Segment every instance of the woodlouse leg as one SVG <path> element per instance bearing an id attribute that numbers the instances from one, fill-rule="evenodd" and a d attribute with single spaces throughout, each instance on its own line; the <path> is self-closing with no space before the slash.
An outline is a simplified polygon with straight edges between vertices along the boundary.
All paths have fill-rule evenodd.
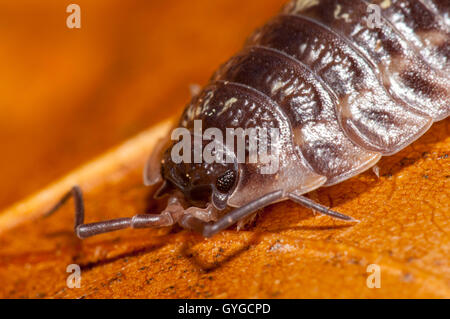
<path id="1" fill-rule="evenodd" d="M 74 197 L 75 209 L 75 223 L 74 228 L 75 232 L 80 239 L 82 239 L 99 234 L 127 228 L 152 228 L 170 226 L 176 223 L 183 213 L 183 209 L 179 204 L 172 200 L 161 214 L 139 214 L 129 218 L 121 218 L 88 224 L 84 224 L 84 206 L 82 192 L 78 186 L 74 186 L 68 193 L 64 195 L 61 199 L 45 216 L 46 217 L 52 214 L 60 208 L 70 197 Z"/>
<path id="2" fill-rule="evenodd" d="M 360 222 L 349 216 L 339 213 L 328 208 L 304 196 L 300 196 L 293 193 L 289 193 L 288 192 L 287 197 L 294 202 L 299 204 L 307 208 L 312 209 L 323 214 L 330 216 L 334 218 L 343 220 L 347 221 L 351 221 Z"/>
<path id="3" fill-rule="evenodd" d="M 194 98 L 200 94 L 202 88 L 201 85 L 193 83 L 195 84 L 189 84 L 189 89 L 191 97 L 192 98 Z"/>
<path id="4" fill-rule="evenodd" d="M 155 147 L 148 160 L 147 161 L 143 171 L 143 181 L 145 186 L 151 186 L 156 184 L 163 180 L 160 172 L 161 168 L 160 163 L 161 159 L 161 155 L 164 150 L 164 146 L 166 146 L 168 139 L 167 137 L 163 138 L 160 138 L 157 142 Z"/>
<path id="5" fill-rule="evenodd" d="M 215 222 L 211 223 L 207 223 L 191 215 L 186 214 L 180 219 L 179 224 L 184 228 L 196 231 L 202 234 L 206 237 L 210 237 L 252 214 L 259 209 L 283 199 L 284 195 L 282 189 L 265 195 L 245 205 L 234 210 Z"/>

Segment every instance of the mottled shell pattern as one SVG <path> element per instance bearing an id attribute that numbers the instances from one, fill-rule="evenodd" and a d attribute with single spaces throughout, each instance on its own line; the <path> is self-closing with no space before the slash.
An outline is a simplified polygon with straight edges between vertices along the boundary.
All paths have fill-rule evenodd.
<path id="1" fill-rule="evenodd" d="M 318 0 L 289 2 L 278 15 L 250 36 L 243 50 L 229 60 L 215 73 L 210 82 L 187 106 L 178 125 L 192 130 L 195 120 L 202 120 L 204 129 L 211 127 L 219 128 L 260 126 L 279 128 L 283 152 L 278 173 L 274 175 L 258 174 L 258 164 L 240 164 L 239 179 L 227 202 L 229 206 L 239 207 L 268 193 L 278 190 L 303 194 L 322 186 L 333 185 L 358 174 L 375 165 L 380 158 L 397 152 L 413 142 L 428 130 L 434 121 L 445 119 L 450 113 L 450 1 L 434 0 Z M 371 9 L 380 14 L 371 21 Z"/>

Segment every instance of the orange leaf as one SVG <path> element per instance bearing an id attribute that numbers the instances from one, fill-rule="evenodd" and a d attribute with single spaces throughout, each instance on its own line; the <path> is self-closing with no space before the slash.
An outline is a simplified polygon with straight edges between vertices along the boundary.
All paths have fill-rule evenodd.
<path id="1" fill-rule="evenodd" d="M 287 297 L 352 298 L 422 297 L 450 298 L 450 157 L 450 119 L 437 123 L 421 139 L 394 156 L 384 158 L 378 163 L 380 177 L 369 171 L 333 187 L 320 189 L 308 195 L 321 203 L 362 221 L 354 226 L 322 216 L 289 202 L 269 206 L 248 229 L 238 232 L 232 228 L 208 239 L 180 229 L 128 230 L 107 234 L 81 241 L 73 235 L 73 207 L 68 204 L 49 219 L 38 218 L 73 184 L 79 182 L 85 193 L 87 223 L 152 211 L 158 208 L 151 196 L 153 189 L 142 186 L 141 172 L 145 161 L 157 138 L 167 133 L 170 123 L 159 120 L 175 113 L 188 100 L 188 81 L 203 83 L 218 64 L 235 52 L 241 45 L 246 34 L 273 14 L 283 1 L 230 1 L 184 0 L 175 2 L 143 2 L 135 5 L 105 1 L 77 1 L 83 10 L 88 10 L 90 19 L 77 34 L 59 26 L 66 9 L 49 1 L 25 13 L 29 26 L 18 17 L 19 5 L 1 3 L 0 11 L 10 17 L 13 36 L 1 29 L 2 46 L 15 67 L 8 78 L 0 79 L 1 94 L 0 129 L 5 142 L 0 159 L 1 192 L 0 205 L 12 204 L 25 195 L 37 192 L 0 213 L 0 297 L 63 298 L 139 298 L 283 298 Z M 81 265 L 81 288 L 69 289 L 66 284 L 69 264 Z M 374 264 L 380 267 L 381 288 L 368 288 L 368 266 Z M 45 188 L 41 187 L 79 165 L 86 164 Z M 128 141 L 94 160 L 88 160 L 122 141 Z M 39 11 L 49 12 L 49 20 L 36 22 Z M 153 125 L 149 130 L 128 139 L 149 125 Z M 23 60 L 35 63 L 23 66 Z"/>

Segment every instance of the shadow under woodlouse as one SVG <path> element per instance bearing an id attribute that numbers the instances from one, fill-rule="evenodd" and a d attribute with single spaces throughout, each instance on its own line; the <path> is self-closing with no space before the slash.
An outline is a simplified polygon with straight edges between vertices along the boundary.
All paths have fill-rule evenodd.
<path id="1" fill-rule="evenodd" d="M 209 263 L 206 259 L 201 257 L 208 257 L 204 256 L 194 253 L 191 248 L 204 241 L 204 238 L 200 238 L 198 235 L 198 241 L 196 240 L 194 244 L 183 243 L 183 246 L 181 250 L 183 256 L 186 258 L 198 268 L 202 269 L 203 271 L 207 273 L 219 268 L 235 259 L 239 257 L 239 255 L 247 251 L 253 246 L 259 244 L 262 233 L 260 232 L 253 232 L 250 236 L 239 249 L 235 250 L 230 254 L 224 254 L 227 252 L 219 247 L 219 252 L 214 257 L 214 261 Z"/>

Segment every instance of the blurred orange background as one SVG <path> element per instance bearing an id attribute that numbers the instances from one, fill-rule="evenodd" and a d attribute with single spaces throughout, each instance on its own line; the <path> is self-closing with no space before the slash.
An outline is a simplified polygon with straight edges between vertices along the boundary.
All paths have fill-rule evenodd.
<path id="1" fill-rule="evenodd" d="M 205 84 L 214 70 L 241 47 L 245 39 L 255 27 L 262 24 L 280 9 L 284 0 L 231 0 L 121 1 L 116 0 L 76 1 L 81 9 L 81 29 L 69 29 L 66 24 L 68 1 L 1 0 L 0 5 L 0 133 L 1 145 L 0 168 L 0 210 L 40 189 L 80 165 L 164 118 L 179 113 L 190 98 L 189 84 Z"/>

